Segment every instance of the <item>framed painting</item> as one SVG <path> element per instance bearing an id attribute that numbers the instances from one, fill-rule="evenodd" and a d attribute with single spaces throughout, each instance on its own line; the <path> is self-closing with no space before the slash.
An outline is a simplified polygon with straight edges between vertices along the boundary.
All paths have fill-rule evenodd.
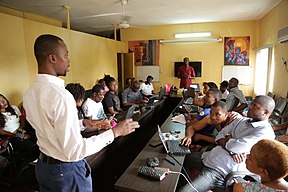
<path id="1" fill-rule="evenodd" d="M 158 66 L 159 64 L 159 46 L 160 48 L 159 40 L 141 40 L 137 41 L 129 41 L 128 44 L 128 48 L 130 53 L 134 53 L 135 61 L 135 65 L 139 66 L 146 65 L 152 65 Z"/>
<path id="2" fill-rule="evenodd" d="M 249 66 L 249 57 L 250 41 L 250 37 L 248 36 L 244 37 L 225 37 L 224 40 L 224 65 L 230 65 L 245 66 Z"/>

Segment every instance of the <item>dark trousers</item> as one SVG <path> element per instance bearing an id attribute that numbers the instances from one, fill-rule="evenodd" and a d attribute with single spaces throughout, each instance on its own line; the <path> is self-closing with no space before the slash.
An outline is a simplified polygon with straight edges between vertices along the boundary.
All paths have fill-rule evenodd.
<path id="1" fill-rule="evenodd" d="M 92 186 L 91 171 L 90 167 L 85 160 L 81 160 L 77 162 L 64 163 L 54 164 L 49 164 L 45 163 L 38 159 L 35 170 L 37 179 L 39 184 L 39 188 L 41 192 L 51 191 L 56 192 L 92 192 Z"/>

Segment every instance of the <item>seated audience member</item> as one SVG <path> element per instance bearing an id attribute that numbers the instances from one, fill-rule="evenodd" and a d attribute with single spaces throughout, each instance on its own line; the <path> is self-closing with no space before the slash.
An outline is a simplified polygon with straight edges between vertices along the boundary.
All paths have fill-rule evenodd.
<path id="1" fill-rule="evenodd" d="M 37 158 L 39 154 L 38 148 L 36 144 L 36 138 L 34 130 L 26 120 L 25 115 L 25 111 L 22 107 L 22 112 L 15 106 L 10 104 L 6 97 L 0 93 L 0 107 L 1 111 L 0 116 L 0 137 L 4 138 L 11 137 L 10 141 L 14 149 L 17 163 L 19 162 L 22 166 L 27 165 L 27 162 L 31 162 Z"/>
<path id="2" fill-rule="evenodd" d="M 104 89 L 101 85 L 97 84 L 98 85 L 94 85 L 92 89 L 92 94 L 89 98 L 85 99 L 87 100 L 83 103 L 82 108 L 86 118 L 93 120 L 99 120 L 106 119 L 107 117 L 105 113 L 103 108 L 102 101 L 104 98 Z"/>
<path id="3" fill-rule="evenodd" d="M 104 79 L 100 79 L 98 82 L 98 84 L 102 86 L 104 90 L 104 96 L 109 90 L 109 88 L 107 87 Z M 109 75 L 109 77 L 110 77 L 110 76 Z M 104 78 L 105 78 L 105 77 L 104 76 Z"/>
<path id="4" fill-rule="evenodd" d="M 238 87 L 239 82 L 238 79 L 234 78 L 231 78 L 229 81 L 229 90 L 228 88 L 229 93 L 227 97 L 226 102 L 229 111 L 235 111 L 241 114 L 248 105 L 244 95 L 243 93 Z"/>
<path id="5" fill-rule="evenodd" d="M 65 89 L 66 89 L 72 94 L 74 98 L 76 103 L 76 107 L 78 112 L 78 118 L 80 119 L 84 119 L 85 117 L 84 113 L 81 107 L 84 101 L 85 95 L 85 90 L 83 86 L 81 84 L 77 83 L 70 83 L 66 85 Z"/>
<path id="6" fill-rule="evenodd" d="M 186 127 L 188 127 L 199 121 L 205 117 L 210 114 L 211 106 L 214 102 L 219 101 L 221 97 L 221 92 L 216 88 L 211 88 L 206 94 L 204 98 L 204 103 L 203 110 L 199 112 L 199 113 L 194 119 L 193 114 L 191 117 L 189 114 L 187 118 L 186 116 Z M 214 130 L 212 128 L 208 128 L 206 130 L 202 130 L 204 131 L 202 132 L 209 133 Z"/>
<path id="7" fill-rule="evenodd" d="M 14 137 L 16 134 L 17 129 L 18 131 L 22 132 L 22 131 L 24 127 L 24 121 L 21 117 L 21 113 L 19 109 L 14 105 L 10 105 L 8 100 L 7 99 L 4 95 L 0 94 L 0 111 L 1 109 L 0 118 L 0 135 L 3 136 Z"/>
<path id="8" fill-rule="evenodd" d="M 78 83 L 70 83 L 66 85 L 65 89 L 66 89 L 72 94 L 74 98 L 76 103 L 76 107 L 78 112 L 78 116 L 81 130 L 81 132 L 85 132 L 83 133 L 95 131 L 101 129 L 107 129 L 111 128 L 110 122 L 102 121 L 95 121 L 88 119 L 84 119 L 85 117 L 85 115 L 81 107 L 83 103 L 85 96 L 85 90 L 83 86 Z"/>
<path id="9" fill-rule="evenodd" d="M 247 156 L 246 161 L 246 166 L 249 171 L 258 175 L 261 177 L 261 182 L 246 182 L 236 183 L 233 188 L 233 192 L 256 191 L 268 191 L 272 192 L 273 191 L 277 192 L 284 191 L 288 191 L 288 182 L 283 179 L 288 175 L 288 150 L 287 146 L 277 141 L 267 140 L 261 140 L 253 146 L 250 152 Z"/>
<path id="10" fill-rule="evenodd" d="M 149 97 L 153 95 L 154 93 L 153 94 L 154 88 L 152 82 L 154 78 L 153 77 L 149 75 L 149 77 L 148 75 L 145 82 L 141 84 L 140 89 L 140 91 L 144 97 Z"/>
<path id="11" fill-rule="evenodd" d="M 265 139 L 273 140 L 275 136 L 274 132 L 271 126 L 268 122 L 268 119 L 275 106 L 274 100 L 270 96 L 256 96 L 248 110 L 247 117 L 237 118 L 230 124 L 221 130 L 215 138 L 217 146 L 210 151 L 202 153 L 196 152 L 186 155 L 184 163 L 184 168 L 196 168 L 201 170 L 199 176 L 192 181 L 192 185 L 199 191 L 207 191 L 219 186 L 223 188 L 225 176 L 233 171 L 247 171 L 245 163 L 245 154 L 249 153 L 253 145 L 260 140 Z M 194 191 L 189 184 L 188 184 L 180 189 L 181 192 Z"/>
<path id="12" fill-rule="evenodd" d="M 222 95 L 221 100 L 225 102 L 226 102 L 227 97 L 229 93 L 228 89 L 227 91 L 229 85 L 228 81 L 225 80 L 221 82 L 220 85 L 220 90 L 222 93 Z"/>
<path id="13" fill-rule="evenodd" d="M 275 132 L 276 135 L 288 135 L 288 128 L 287 130 L 288 126 L 288 121 L 285 122 L 280 124 L 274 125 L 272 127 Z"/>
<path id="14" fill-rule="evenodd" d="M 110 78 L 106 80 L 107 85 L 109 89 L 109 90 L 106 94 L 103 101 L 104 109 L 106 114 L 115 115 L 123 111 L 120 106 L 120 100 L 118 96 L 117 95 L 118 88 L 118 84 L 114 78 L 112 77 L 110 77 Z"/>
<path id="15" fill-rule="evenodd" d="M 125 82 L 125 89 L 130 87 L 131 86 L 133 81 L 134 81 L 134 78 L 130 78 L 130 77 L 126 79 Z"/>
<path id="16" fill-rule="evenodd" d="M 218 89 L 217 85 L 213 82 L 203 82 L 203 94 L 200 92 L 196 92 L 195 96 L 193 100 L 193 104 L 197 106 L 203 106 L 204 104 L 204 98 L 206 94 L 209 90 L 211 88 L 216 88 Z M 200 96 L 201 96 L 202 96 L 201 98 Z M 199 96 L 200 98 L 199 100 Z"/>
<path id="17" fill-rule="evenodd" d="M 288 143 L 288 121 L 286 122 L 284 122 L 284 123 L 272 126 L 273 129 L 276 135 L 276 140 L 277 140 L 284 143 Z"/>
<path id="18" fill-rule="evenodd" d="M 203 141 L 214 144 L 215 142 L 215 137 L 219 131 L 220 131 L 226 126 L 230 124 L 237 118 L 243 117 L 238 113 L 236 112 L 228 112 L 227 106 L 226 106 L 225 102 L 221 101 L 216 101 L 211 107 L 210 115 L 208 115 L 199 121 L 187 128 L 185 132 L 185 138 L 183 138 L 181 144 L 187 146 L 191 145 L 192 143 L 192 139 L 194 142 Z M 211 126 L 216 129 L 212 134 L 213 135 L 205 135 L 200 132 L 202 130 L 210 126 Z"/>
<path id="19" fill-rule="evenodd" d="M 133 81 L 131 86 L 124 90 L 122 95 L 122 99 L 123 105 L 124 107 L 128 107 L 134 105 L 134 104 L 143 103 L 147 102 L 147 101 L 142 95 L 139 89 L 140 89 L 140 86 L 138 81 Z"/>

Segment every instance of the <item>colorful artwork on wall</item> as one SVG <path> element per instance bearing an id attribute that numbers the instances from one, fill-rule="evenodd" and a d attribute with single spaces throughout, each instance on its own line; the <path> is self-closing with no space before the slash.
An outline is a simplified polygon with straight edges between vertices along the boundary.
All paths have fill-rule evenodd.
<path id="1" fill-rule="evenodd" d="M 225 37 L 224 40 L 224 65 L 232 65 L 245 66 L 249 66 L 249 57 L 250 41 L 250 37 L 248 36 L 246 37 Z"/>
<path id="2" fill-rule="evenodd" d="M 159 40 L 141 40 L 137 41 L 129 41 L 128 44 L 128 48 L 130 53 L 134 53 L 135 61 L 135 65 L 139 66 L 144 65 L 159 65 L 159 46 L 160 48 Z"/>

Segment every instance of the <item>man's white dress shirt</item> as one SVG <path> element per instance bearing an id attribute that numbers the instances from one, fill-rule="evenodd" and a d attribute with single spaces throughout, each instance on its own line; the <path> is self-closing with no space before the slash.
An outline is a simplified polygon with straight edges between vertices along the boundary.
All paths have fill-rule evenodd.
<path id="1" fill-rule="evenodd" d="M 235 119 L 232 123 L 225 127 L 220 131 L 216 137 L 216 141 L 224 137 L 229 133 L 232 137 L 226 144 L 226 150 L 219 145 L 215 147 L 209 152 L 204 152 L 202 156 L 204 165 L 217 170 L 225 176 L 232 171 L 247 171 L 245 161 L 239 164 L 233 161 L 232 157 L 231 157 L 229 152 L 234 153 L 244 153 L 249 154 L 251 149 L 254 144 L 263 139 L 271 139 L 271 140 L 275 139 L 275 135 L 273 130 L 270 124 L 266 121 L 251 122 L 250 118 L 243 117 Z"/>
<path id="2" fill-rule="evenodd" d="M 76 103 L 72 95 L 64 88 L 64 80 L 52 75 L 44 74 L 38 74 L 35 81 L 24 95 L 23 104 L 27 114 L 27 119 L 32 126 L 36 131 L 37 141 L 40 151 L 49 156 L 62 161 L 67 162 L 79 161 L 86 157 L 99 151 L 114 140 L 114 135 L 111 129 L 99 135 L 84 139 L 80 133 L 80 127 L 77 112 Z"/>

